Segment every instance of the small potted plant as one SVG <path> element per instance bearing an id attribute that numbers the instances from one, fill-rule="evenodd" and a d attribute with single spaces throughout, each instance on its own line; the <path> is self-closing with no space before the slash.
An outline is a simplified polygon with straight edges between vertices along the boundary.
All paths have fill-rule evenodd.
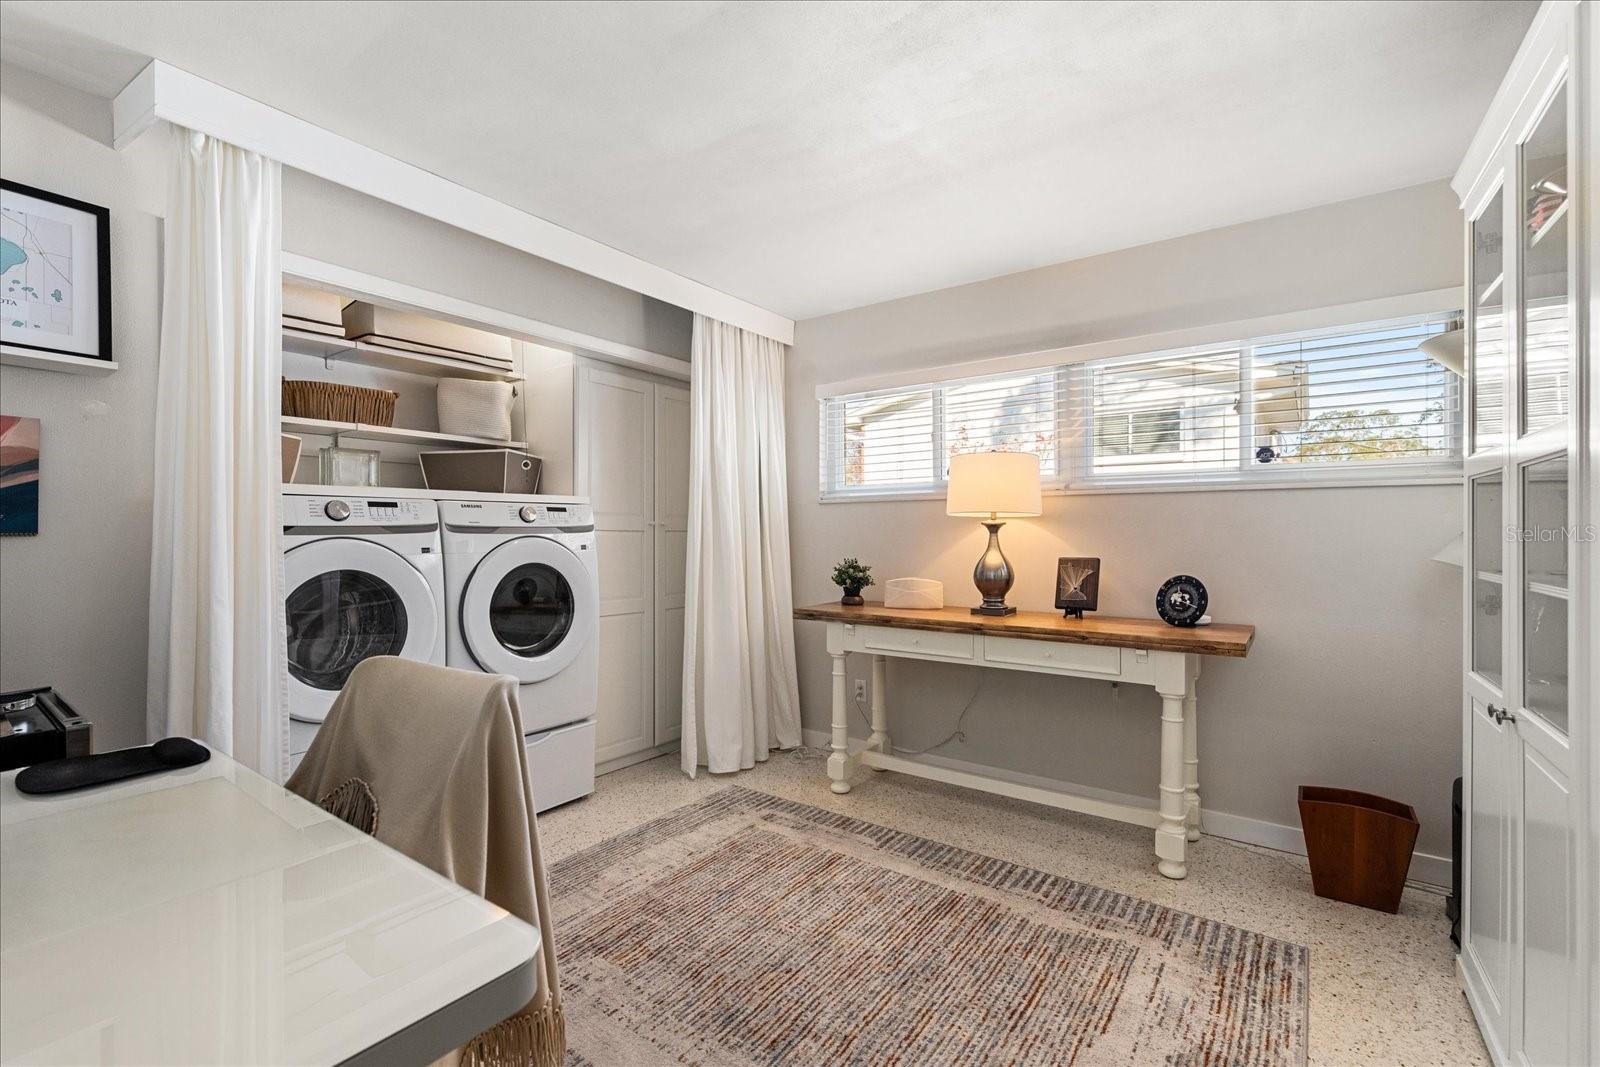
<path id="1" fill-rule="evenodd" d="M 870 573 L 871 567 L 859 562 L 856 558 L 850 557 L 842 560 L 834 567 L 831 580 L 845 592 L 840 602 L 847 606 L 858 606 L 865 603 L 861 594 L 863 589 L 875 583 Z"/>

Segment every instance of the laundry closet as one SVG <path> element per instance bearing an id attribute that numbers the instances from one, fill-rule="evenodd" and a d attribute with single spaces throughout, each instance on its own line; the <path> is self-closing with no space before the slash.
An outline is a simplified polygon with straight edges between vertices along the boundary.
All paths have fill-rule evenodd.
<path id="1" fill-rule="evenodd" d="M 690 435 L 688 362 L 519 320 L 441 296 L 436 312 L 415 300 L 385 300 L 383 279 L 369 278 L 374 292 L 328 283 L 287 273 L 283 342 L 286 554 L 293 758 L 302 754 L 341 681 L 362 657 L 395 654 L 514 676 L 519 680 L 536 799 L 542 809 L 592 792 L 594 775 L 675 749 L 680 728 Z M 442 388 L 464 381 L 508 393 L 509 436 L 460 432 L 461 426 L 441 425 Z M 308 416 L 290 397 L 321 386 L 356 387 L 378 403 L 378 418 Z M 374 333 L 369 312 L 359 333 L 349 327 L 351 302 L 374 306 L 429 344 Z M 306 291 L 336 298 L 345 322 L 306 321 Z M 346 554 L 359 548 L 373 564 L 356 576 Z M 407 558 L 377 575 L 385 549 Z M 505 455 L 505 484 L 478 481 L 496 474 Z M 440 630 L 436 655 L 427 617 L 432 613 Z"/>

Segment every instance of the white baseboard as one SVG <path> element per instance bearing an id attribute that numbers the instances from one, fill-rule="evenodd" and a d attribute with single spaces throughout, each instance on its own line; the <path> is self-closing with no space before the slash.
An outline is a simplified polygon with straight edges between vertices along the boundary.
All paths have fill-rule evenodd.
<path id="1" fill-rule="evenodd" d="M 1203 808 L 1201 817 L 1203 834 L 1301 856 L 1307 854 L 1301 828 Z M 1155 797 L 1128 794 L 941 756 L 930 754 L 916 758 L 948 768 L 1042 788 L 1068 792 L 1132 806 L 1156 809 Z M 1448 888 L 1451 881 L 1451 858 L 1417 851 L 1413 853 L 1407 884 L 1433 889 Z M 826 730 L 802 730 L 803 744 L 827 751 L 832 740 Z M 859 739 L 851 738 L 859 746 Z"/>
<path id="2" fill-rule="evenodd" d="M 597 763 L 595 772 L 598 777 L 679 750 L 680 744 L 675 740 L 667 743 L 602 762 Z"/>

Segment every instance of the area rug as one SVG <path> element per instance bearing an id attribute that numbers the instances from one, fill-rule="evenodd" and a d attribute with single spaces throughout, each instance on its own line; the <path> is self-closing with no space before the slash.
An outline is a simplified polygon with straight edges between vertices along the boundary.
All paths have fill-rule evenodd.
<path id="1" fill-rule="evenodd" d="M 1246 1065 L 1302 1063 L 1305 1054 L 1309 951 L 1303 946 L 752 790 L 731 787 L 560 861 L 550 872 L 572 1065 L 749 1064 L 1029 1065 L 1096 1064 Z"/>

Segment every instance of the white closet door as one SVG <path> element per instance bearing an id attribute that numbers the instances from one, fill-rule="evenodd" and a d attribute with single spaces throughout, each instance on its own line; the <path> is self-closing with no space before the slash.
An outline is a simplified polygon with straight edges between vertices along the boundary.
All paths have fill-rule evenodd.
<path id="1" fill-rule="evenodd" d="M 597 367 L 587 366 L 580 369 L 578 403 L 578 492 L 592 500 L 600 568 L 599 655 L 596 761 L 602 763 L 653 747 L 655 743 L 655 718 L 652 700 L 654 664 L 654 483 L 653 384 Z"/>
<path id="2" fill-rule="evenodd" d="M 681 737 L 682 682 L 688 507 L 690 467 L 690 392 L 680 387 L 661 384 L 655 386 L 655 561 L 655 742 L 660 745 Z"/>

